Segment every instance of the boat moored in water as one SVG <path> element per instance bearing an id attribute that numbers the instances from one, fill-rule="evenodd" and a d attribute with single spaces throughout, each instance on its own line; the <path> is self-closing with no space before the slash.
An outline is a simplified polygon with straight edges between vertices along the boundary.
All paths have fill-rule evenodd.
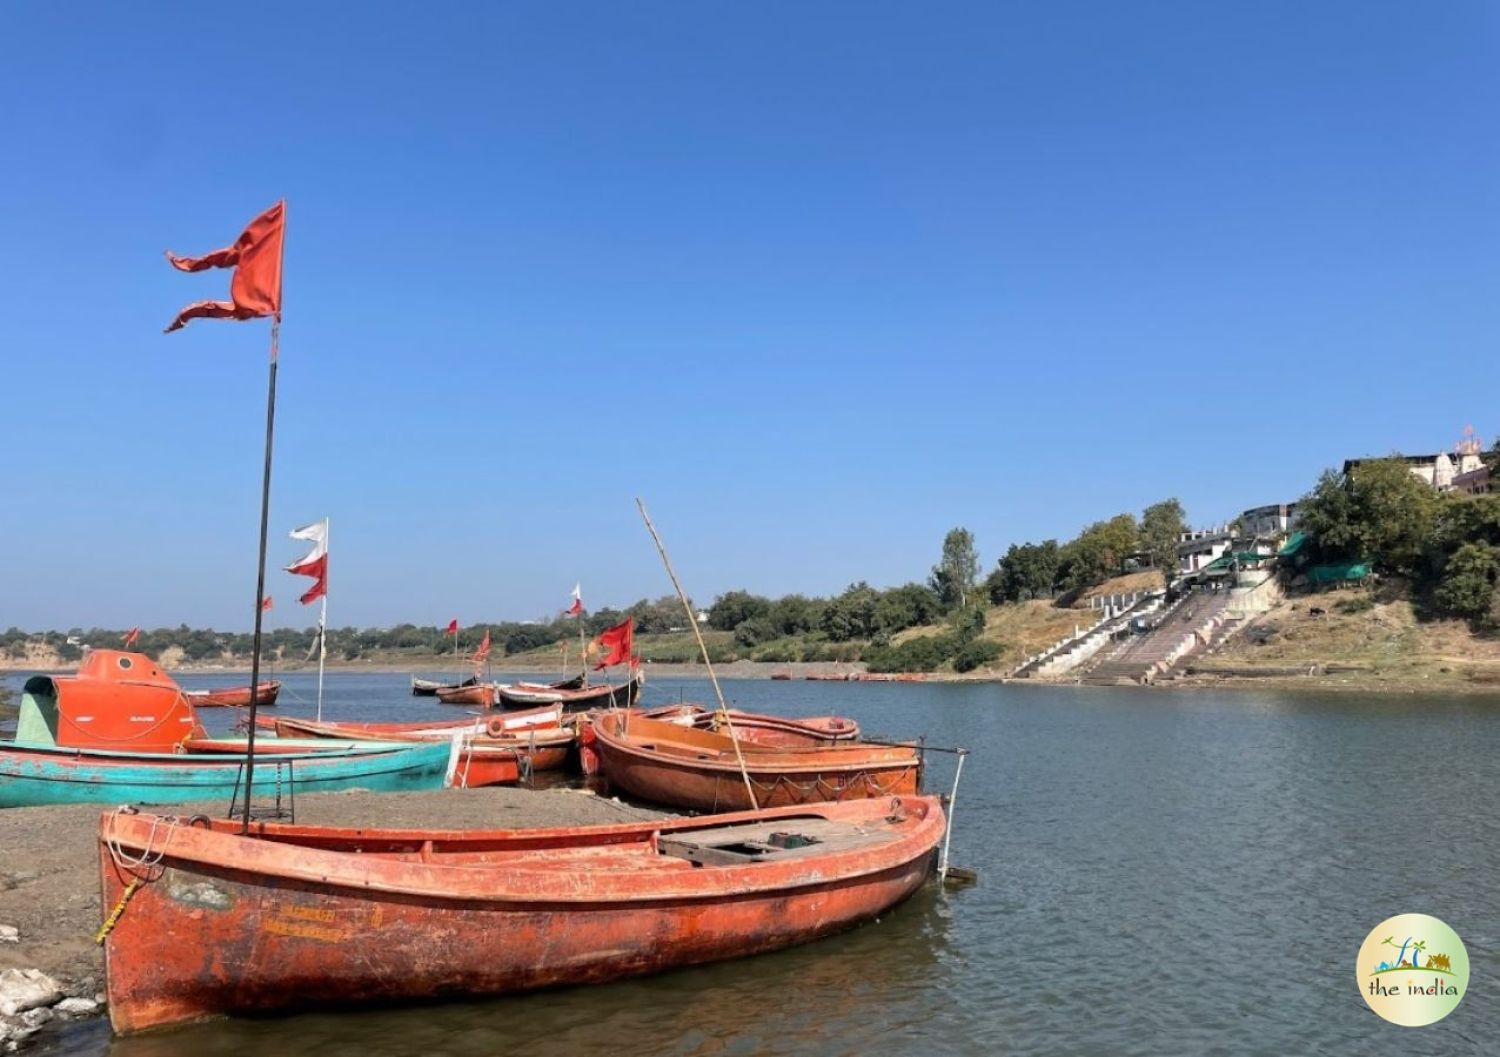
<path id="1" fill-rule="evenodd" d="M 99 852 L 105 928 L 106 985 L 111 1023 L 121 1034 L 219 1015 L 515 992 L 551 986 L 602 982 L 789 947 L 872 920 L 911 895 L 930 874 L 947 824 L 937 797 L 893 797 L 853 802 L 585 828 L 497 831 L 365 830 L 254 823 L 246 837 L 237 821 L 192 825 L 142 813 L 113 812 L 101 820 Z"/>
<path id="2" fill-rule="evenodd" d="M 251 686 L 201 690 L 182 690 L 183 693 L 195 707 L 248 707 L 251 703 Z M 270 707 L 275 705 L 282 685 L 279 681 L 272 680 L 259 682 L 256 694 L 256 703 L 258 707 Z"/>
<path id="3" fill-rule="evenodd" d="M 848 742 L 800 747 L 757 744 L 749 739 L 647 718 L 625 711 L 594 713 L 584 737 L 585 758 L 594 761 L 598 772 L 612 787 L 649 802 L 686 810 L 717 811 L 918 794 L 924 766 L 920 746 Z"/>

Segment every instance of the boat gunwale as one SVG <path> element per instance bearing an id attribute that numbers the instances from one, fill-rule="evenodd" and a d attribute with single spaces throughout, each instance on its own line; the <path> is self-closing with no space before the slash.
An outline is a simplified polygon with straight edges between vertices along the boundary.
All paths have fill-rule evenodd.
<path id="1" fill-rule="evenodd" d="M 286 881 L 360 894 L 485 905 L 593 905 L 618 906 L 753 896 L 852 881 L 906 865 L 935 850 L 947 823 L 937 796 L 895 797 L 598 827 L 543 830 L 458 831 L 351 831 L 260 823 L 249 838 L 225 829 L 178 825 L 163 842 L 157 815 L 108 813 L 101 815 L 100 854 L 107 870 L 111 857 L 110 845 L 160 855 L 163 865 L 244 875 L 259 887 Z M 922 810 L 890 825 L 890 841 L 810 856 L 699 868 L 675 857 L 619 870 L 570 870 L 563 866 L 496 863 L 472 864 L 381 858 L 360 851 L 324 848 L 313 843 L 321 833 L 354 843 L 366 832 L 375 840 L 408 839 L 435 855 L 453 854 L 436 850 L 439 841 L 462 844 L 549 839 L 568 845 L 584 837 L 600 849 L 639 844 L 641 853 L 656 855 L 653 835 L 680 834 L 754 822 L 849 816 L 851 826 L 863 819 L 882 821 L 916 803 Z"/>
<path id="2" fill-rule="evenodd" d="M 720 750 L 717 756 L 701 755 L 703 747 L 664 736 L 650 739 L 654 742 L 667 742 L 697 751 L 700 755 L 691 756 L 648 748 L 604 727 L 597 720 L 592 726 L 597 742 L 628 756 L 647 759 L 658 764 L 692 770 L 709 770 L 737 776 L 746 771 L 752 774 L 805 775 L 890 770 L 923 766 L 921 744 L 879 745 L 857 742 L 801 747 L 768 747 L 742 739 L 743 762 L 730 750 Z M 863 749 L 869 754 L 857 761 L 815 760 L 810 757 L 828 753 L 850 755 L 857 749 Z"/>

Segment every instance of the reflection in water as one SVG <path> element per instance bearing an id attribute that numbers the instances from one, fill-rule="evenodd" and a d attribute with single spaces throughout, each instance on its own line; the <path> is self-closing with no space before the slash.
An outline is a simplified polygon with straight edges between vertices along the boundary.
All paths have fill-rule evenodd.
<path id="1" fill-rule="evenodd" d="M 980 871 L 980 886 L 944 896 L 930 888 L 877 924 L 795 950 L 615 984 L 428 1007 L 223 1022 L 113 1043 L 102 1023 L 72 1026 L 56 1044 L 58 1052 L 91 1057 L 208 1057 L 247 1053 L 396 1055 L 655 1055 L 1002 1054 L 1028 1057 L 1336 1054 L 1364 1057 L 1394 1038 L 1355 992 L 1353 963 L 1367 930 L 1393 913 L 1422 910 L 1449 921 L 1474 952 L 1500 949 L 1500 829 L 1493 790 L 1500 786 L 1500 706 L 1483 699 L 973 685 L 741 682 L 725 684 L 735 705 L 785 715 L 838 713 L 855 717 L 868 733 L 972 747 L 957 808 L 952 860 Z M 456 710 L 406 696 L 404 676 L 339 675 L 331 679 L 325 713 L 334 719 L 452 717 Z M 1481 1040 L 1500 1037 L 1500 974 L 1483 972 L 1479 955 L 1469 997 L 1451 1018 L 1421 1031 L 1421 1053 L 1484 1053 Z M 709 698 L 702 681 L 659 679 L 648 684 L 649 703 Z M 312 678 L 289 674 L 280 713 L 310 714 Z M 947 790 L 952 761 L 932 757 L 929 787 Z"/>

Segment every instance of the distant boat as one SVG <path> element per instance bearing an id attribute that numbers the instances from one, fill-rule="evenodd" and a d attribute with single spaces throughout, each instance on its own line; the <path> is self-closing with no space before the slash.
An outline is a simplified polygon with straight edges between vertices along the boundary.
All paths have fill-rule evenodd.
<path id="1" fill-rule="evenodd" d="M 420 679 L 412 675 L 411 680 L 411 693 L 415 696 L 436 696 L 439 691 L 459 689 L 476 685 L 479 680 L 474 676 L 456 683 L 449 683 L 438 680 Z"/>
<path id="2" fill-rule="evenodd" d="M 873 745 L 857 742 L 795 748 L 756 744 L 747 738 L 733 739 L 723 734 L 652 720 L 624 711 L 595 712 L 584 738 L 584 749 L 596 757 L 598 770 L 611 786 L 645 801 L 698 812 L 752 807 L 746 777 L 761 807 L 918 794 L 923 767 L 921 749 L 915 745 Z"/>
<path id="3" fill-rule="evenodd" d="M 146 655 L 112 650 L 94 650 L 87 654 L 75 676 L 34 676 L 24 685 L 14 742 L 0 744 L 0 807 L 84 802 L 165 804 L 207 798 L 229 800 L 242 780 L 247 757 L 244 752 L 183 753 L 183 742 L 205 737 L 190 698 Z M 449 770 L 452 745 L 341 746 L 333 751 L 277 753 L 254 763 L 254 791 L 257 796 L 355 788 L 381 791 L 441 788 Z"/>
<path id="4" fill-rule="evenodd" d="M 440 703 L 454 705 L 467 705 L 488 708 L 495 707 L 495 685 L 490 683 L 471 683 L 465 686 L 440 688 L 434 693 Z"/>
<path id="5" fill-rule="evenodd" d="M 248 685 L 242 687 L 222 688 L 203 690 L 182 690 L 184 694 L 195 707 L 248 707 L 251 702 L 251 689 Z M 257 697 L 257 707 L 269 707 L 275 705 L 282 683 L 273 680 L 260 682 Z"/>
<path id="6" fill-rule="evenodd" d="M 525 709 L 560 702 L 567 711 L 585 711 L 597 708 L 627 708 L 633 706 L 639 698 L 645 678 L 643 671 L 637 670 L 626 683 L 616 685 L 604 684 L 593 686 L 583 686 L 581 677 L 576 688 L 560 684 L 542 684 L 528 683 L 500 684 L 495 688 L 499 706 L 509 709 Z"/>
<path id="7" fill-rule="evenodd" d="M 325 828 L 255 822 L 243 837 L 237 821 L 208 820 L 201 826 L 144 813 L 110 813 L 100 821 L 101 868 L 107 1003 L 112 1025 L 121 1034 L 216 1016 L 509 993 L 551 986 L 602 982 L 785 948 L 872 921 L 914 893 L 931 874 L 947 822 L 935 797 L 893 797 L 859 802 L 580 828 L 472 832 Z"/>

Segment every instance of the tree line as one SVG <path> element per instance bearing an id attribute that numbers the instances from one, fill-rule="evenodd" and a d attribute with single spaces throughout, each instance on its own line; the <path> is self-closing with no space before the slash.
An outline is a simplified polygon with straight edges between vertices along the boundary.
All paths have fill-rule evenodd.
<path id="1" fill-rule="evenodd" d="M 675 595 L 652 600 L 642 599 L 625 609 L 603 608 L 577 618 L 557 617 L 546 623 L 509 621 L 462 626 L 456 639 L 460 658 L 471 655 L 488 631 L 494 656 L 514 655 L 578 638 L 580 619 L 587 638 L 634 616 L 639 634 L 657 634 L 686 629 L 688 617 Z M 389 628 L 344 626 L 326 629 L 329 656 L 353 661 L 377 652 L 403 652 L 415 657 L 446 655 L 454 652 L 455 637 L 445 633 L 445 627 L 402 623 Z M 176 647 L 192 662 L 223 658 L 249 658 L 253 648 L 252 633 L 190 628 L 184 624 L 171 628 L 142 629 L 133 648 L 156 657 Z M 81 659 L 84 648 L 122 648 L 128 629 L 75 627 L 62 631 L 31 632 L 13 626 L 0 634 L 0 652 L 13 659 L 25 658 L 30 644 L 50 648 L 69 664 Z M 265 655 L 287 661 L 303 660 L 316 646 L 316 627 L 264 629 L 263 648 Z"/>

